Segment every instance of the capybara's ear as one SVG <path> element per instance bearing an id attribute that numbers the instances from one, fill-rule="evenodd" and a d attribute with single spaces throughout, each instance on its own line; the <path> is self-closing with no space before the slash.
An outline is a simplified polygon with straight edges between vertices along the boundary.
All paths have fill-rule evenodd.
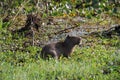
<path id="1" fill-rule="evenodd" d="M 68 38 L 71 36 L 67 35 L 67 39 Z"/>

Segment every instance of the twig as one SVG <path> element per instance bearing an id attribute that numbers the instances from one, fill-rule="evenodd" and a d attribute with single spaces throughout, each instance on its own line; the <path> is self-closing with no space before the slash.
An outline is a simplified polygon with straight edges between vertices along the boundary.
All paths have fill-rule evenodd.
<path id="1" fill-rule="evenodd" d="M 12 23 L 13 23 L 15 19 L 23 8 L 24 8 L 24 5 L 28 3 L 30 0 L 29 0 L 26 2 L 25 0 L 19 10 L 14 17 L 11 22 Z"/>

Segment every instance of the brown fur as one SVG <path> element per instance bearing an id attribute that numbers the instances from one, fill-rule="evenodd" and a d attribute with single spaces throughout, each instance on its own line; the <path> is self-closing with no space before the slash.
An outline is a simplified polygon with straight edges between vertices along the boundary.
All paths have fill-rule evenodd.
<path id="1" fill-rule="evenodd" d="M 64 42 L 50 43 L 52 44 L 45 45 L 42 49 L 41 53 L 41 57 L 45 59 L 49 57 L 49 55 L 57 59 L 62 55 L 65 57 L 69 57 L 71 53 L 72 53 L 75 46 L 76 45 L 77 45 L 81 42 L 81 38 L 73 36 L 70 36 L 68 35 L 65 40 Z"/>

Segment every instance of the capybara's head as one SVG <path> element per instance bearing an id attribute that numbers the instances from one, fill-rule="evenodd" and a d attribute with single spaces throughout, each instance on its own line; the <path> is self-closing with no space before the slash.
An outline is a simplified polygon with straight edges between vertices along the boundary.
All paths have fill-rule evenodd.
<path id="1" fill-rule="evenodd" d="M 70 43 L 74 45 L 78 45 L 81 44 L 81 38 L 79 37 L 74 36 L 70 36 L 68 35 L 65 40 L 65 42 Z"/>

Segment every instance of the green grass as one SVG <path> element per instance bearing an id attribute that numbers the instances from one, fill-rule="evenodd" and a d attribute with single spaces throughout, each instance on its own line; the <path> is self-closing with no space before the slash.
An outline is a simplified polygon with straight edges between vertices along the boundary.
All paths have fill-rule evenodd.
<path id="1" fill-rule="evenodd" d="M 64 58 L 60 58 L 60 60 L 56 60 L 52 59 L 48 60 L 44 60 L 40 58 L 36 59 L 35 55 L 36 55 L 37 50 L 41 49 L 42 48 L 32 46 L 25 49 L 29 51 L 29 52 L 19 50 L 14 52 L 14 51 L 7 50 L 0 53 L 0 80 L 120 80 L 120 41 L 119 37 L 114 37 L 113 39 L 99 38 L 93 38 L 91 37 L 86 39 L 89 41 L 86 41 L 91 43 L 91 45 L 86 45 L 89 43 L 87 43 L 82 47 L 77 47 L 72 55 L 69 59 Z M 9 39 L 8 43 L 12 42 Z"/>

